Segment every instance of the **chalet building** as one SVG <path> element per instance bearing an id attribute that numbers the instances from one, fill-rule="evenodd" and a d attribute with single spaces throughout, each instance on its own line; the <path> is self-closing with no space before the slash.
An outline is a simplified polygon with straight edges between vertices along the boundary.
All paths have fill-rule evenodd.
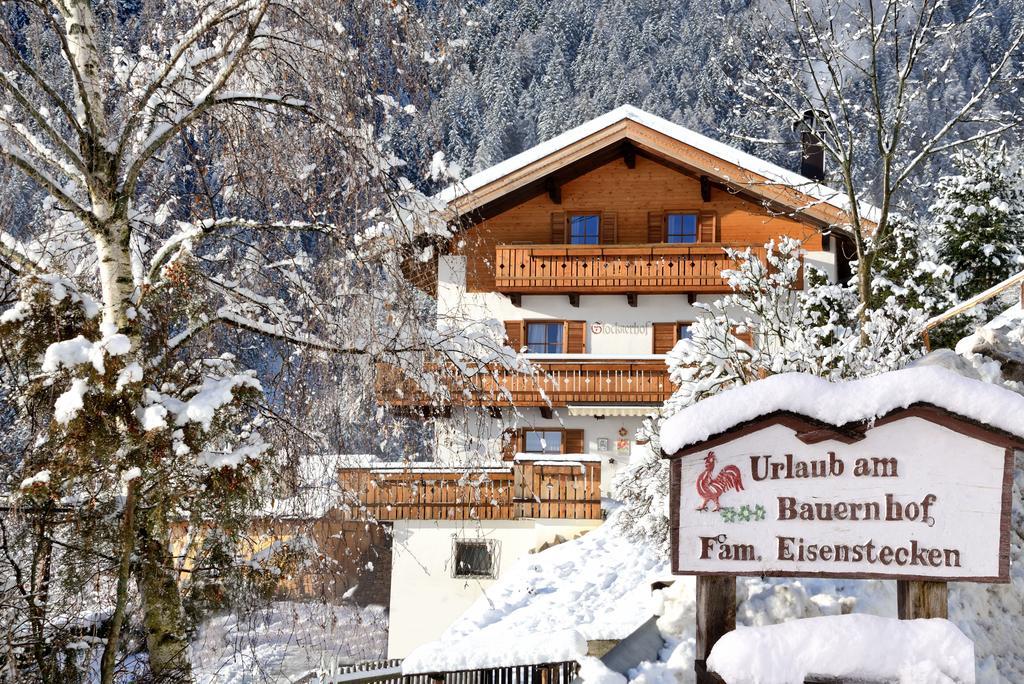
<path id="1" fill-rule="evenodd" d="M 380 511 L 394 526 L 390 657 L 403 658 L 413 647 L 436 638 L 511 562 L 529 551 L 600 524 L 600 494 L 608 494 L 616 473 L 649 446 L 634 440 L 641 421 L 673 393 L 664 358 L 700 313 L 694 304 L 712 301 L 730 290 L 721 272 L 734 266 L 722 247 L 749 248 L 762 255 L 765 242 L 785 234 L 803 241 L 805 264 L 812 264 L 833 278 L 848 276 L 851 246 L 841 229 L 846 213 L 843 196 L 811 180 L 630 106 L 623 106 L 475 175 L 441 193 L 461 232 L 440 251 L 423 282 L 437 293 L 438 316 L 472 316 L 504 321 L 509 346 L 520 348 L 542 373 L 539 379 L 508 373 L 486 379 L 496 387 L 483 418 L 458 403 L 434 419 L 438 463 L 493 463 L 478 473 L 490 489 L 484 498 L 460 485 L 443 495 L 446 479 L 465 480 L 463 472 L 366 472 L 358 475 L 378 483 L 356 487 L 373 501 L 386 488 L 390 503 Z M 814 162 L 813 136 L 805 153 L 804 174 L 819 178 Z M 415 403 L 414 392 L 387 401 Z M 394 505 L 402 495 L 408 505 Z"/>

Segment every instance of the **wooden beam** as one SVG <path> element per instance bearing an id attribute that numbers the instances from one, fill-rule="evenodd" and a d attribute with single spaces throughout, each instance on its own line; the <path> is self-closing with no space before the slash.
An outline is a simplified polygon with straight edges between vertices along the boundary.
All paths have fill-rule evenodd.
<path id="1" fill-rule="evenodd" d="M 555 204 L 559 205 L 562 203 L 561 188 L 559 183 L 553 176 L 549 176 L 544 183 L 550 200 Z"/>
<path id="2" fill-rule="evenodd" d="M 568 293 L 568 299 L 571 306 L 577 308 L 580 306 L 580 295 L 577 293 Z"/>
<path id="3" fill-rule="evenodd" d="M 707 671 L 706 662 L 715 644 L 722 636 L 735 629 L 736 607 L 736 577 L 729 575 L 701 575 L 696 578 L 696 643 L 694 667 L 697 684 L 720 684 L 723 680 L 716 675 Z"/>
<path id="4" fill-rule="evenodd" d="M 540 412 L 543 419 L 549 420 L 553 418 L 553 410 L 551 406 L 546 406 L 540 406 Z"/>
<path id="5" fill-rule="evenodd" d="M 703 202 L 709 202 L 711 195 L 711 185 L 709 177 L 706 175 L 700 175 L 700 181 L 701 197 Z"/>
<path id="6" fill-rule="evenodd" d="M 690 305 L 691 305 L 695 304 L 697 300 L 697 296 L 696 293 L 687 293 L 687 300 Z"/>
<path id="7" fill-rule="evenodd" d="M 630 307 L 636 308 L 638 305 L 638 297 L 637 293 L 626 293 L 627 302 Z"/>
<path id="8" fill-rule="evenodd" d="M 508 295 L 508 296 L 513 306 L 518 307 L 516 308 L 521 308 L 522 304 L 522 295 L 518 293 L 512 293 Z"/>
<path id="9" fill-rule="evenodd" d="M 822 233 L 822 247 L 824 251 L 831 251 L 831 233 Z"/>
<path id="10" fill-rule="evenodd" d="M 488 406 L 487 411 L 490 417 L 498 419 L 502 418 L 502 411 L 501 407 L 495 406 Z"/>
<path id="11" fill-rule="evenodd" d="M 898 618 L 906 620 L 925 618 L 948 618 L 948 587 L 945 581 L 921 581 L 897 580 L 897 596 Z"/>
<path id="12" fill-rule="evenodd" d="M 628 169 L 635 169 L 636 165 L 636 149 L 628 141 L 623 144 L 623 158 Z"/>

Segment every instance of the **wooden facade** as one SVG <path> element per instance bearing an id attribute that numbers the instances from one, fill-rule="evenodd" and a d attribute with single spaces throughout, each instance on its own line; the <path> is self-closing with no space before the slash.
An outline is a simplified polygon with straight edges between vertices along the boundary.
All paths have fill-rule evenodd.
<path id="1" fill-rule="evenodd" d="M 359 500 L 342 514 L 348 519 L 382 521 L 405 520 L 509 520 L 539 518 L 590 520 L 601 519 L 600 462 L 563 462 L 518 461 L 506 468 L 475 469 L 471 472 L 430 468 L 344 469 L 338 474 L 342 488 Z"/>
<path id="2" fill-rule="evenodd" d="M 719 293 L 729 291 L 719 271 L 732 267 L 721 247 L 751 247 L 758 251 L 770 239 L 785 235 L 802 239 L 808 250 L 822 250 L 822 238 L 814 224 L 773 212 L 750 197 L 730 191 L 718 183 L 709 184 L 662 161 L 637 156 L 632 169 L 620 157 L 560 186 L 558 197 L 540 194 L 472 225 L 463 232 L 453 251 L 467 257 L 467 290 L 476 292 L 553 293 L 576 291 L 585 294 L 616 293 L 666 294 L 675 293 Z M 599 245 L 566 245 L 565 221 L 568 216 L 581 213 L 599 215 L 602 228 Z M 671 213 L 697 214 L 700 226 L 697 243 L 671 244 L 665 242 L 665 217 Z"/>

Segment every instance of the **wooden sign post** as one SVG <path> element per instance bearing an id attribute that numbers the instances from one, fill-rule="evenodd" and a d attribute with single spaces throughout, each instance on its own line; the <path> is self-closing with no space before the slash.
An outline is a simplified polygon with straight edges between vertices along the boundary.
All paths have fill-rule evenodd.
<path id="1" fill-rule="evenodd" d="M 1024 447 L 1024 440 L 930 405 L 917 404 L 863 424 L 834 427 L 795 413 L 780 411 L 741 423 L 670 454 L 672 572 L 697 575 L 697 637 L 695 667 L 698 683 L 719 681 L 704 665 L 717 639 L 735 627 L 736 576 L 789 577 L 886 578 L 897 579 L 899 617 L 909 619 L 947 616 L 947 581 L 1009 582 L 1009 523 L 1014 449 Z"/>

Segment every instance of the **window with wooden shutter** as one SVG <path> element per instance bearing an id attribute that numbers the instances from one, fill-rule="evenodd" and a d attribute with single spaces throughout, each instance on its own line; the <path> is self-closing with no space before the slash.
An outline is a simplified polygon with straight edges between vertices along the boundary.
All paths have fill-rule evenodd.
<path id="1" fill-rule="evenodd" d="M 601 244 L 613 244 L 618 242 L 617 229 L 617 212 L 604 212 L 601 214 L 600 237 Z"/>
<path id="2" fill-rule="evenodd" d="M 584 446 L 584 431 L 581 429 L 566 429 L 564 433 L 564 440 L 563 438 L 564 449 L 563 453 L 572 454 L 581 454 L 585 453 Z"/>
<path id="3" fill-rule="evenodd" d="M 712 212 L 703 212 L 699 215 L 700 233 L 700 242 L 720 242 L 720 237 L 718 227 L 717 215 Z"/>
<path id="4" fill-rule="evenodd" d="M 752 333 L 749 329 L 742 332 L 739 332 L 737 328 L 733 327 L 730 332 L 735 337 L 747 345 L 753 348 L 753 337 Z"/>
<path id="5" fill-rule="evenodd" d="M 514 460 L 516 454 L 522 451 L 522 442 L 523 434 L 521 430 L 507 429 L 502 434 L 502 456 L 503 460 L 508 461 Z"/>
<path id="6" fill-rule="evenodd" d="M 566 231 L 565 212 L 551 212 L 551 244 L 564 244 L 567 242 L 566 237 Z"/>
<path id="7" fill-rule="evenodd" d="M 665 242 L 664 225 L 664 216 L 662 212 L 648 212 L 648 243 L 660 243 Z"/>
<path id="8" fill-rule="evenodd" d="M 669 352 L 674 346 L 676 342 L 676 334 L 677 324 L 674 322 L 655 322 L 653 325 L 653 354 L 664 354 Z"/>
<path id="9" fill-rule="evenodd" d="M 506 344 L 514 350 L 518 351 L 524 346 L 524 321 L 520 320 L 504 321 L 506 332 Z"/>
<path id="10" fill-rule="evenodd" d="M 581 354 L 585 353 L 586 321 L 566 321 L 565 349 L 565 353 L 574 354 Z"/>
<path id="11" fill-rule="evenodd" d="M 682 339 L 691 339 L 692 336 L 691 331 L 692 322 L 688 321 L 678 321 L 676 322 L 656 322 L 652 324 L 653 328 L 653 336 L 652 351 L 656 354 L 663 354 L 667 353 Z"/>

